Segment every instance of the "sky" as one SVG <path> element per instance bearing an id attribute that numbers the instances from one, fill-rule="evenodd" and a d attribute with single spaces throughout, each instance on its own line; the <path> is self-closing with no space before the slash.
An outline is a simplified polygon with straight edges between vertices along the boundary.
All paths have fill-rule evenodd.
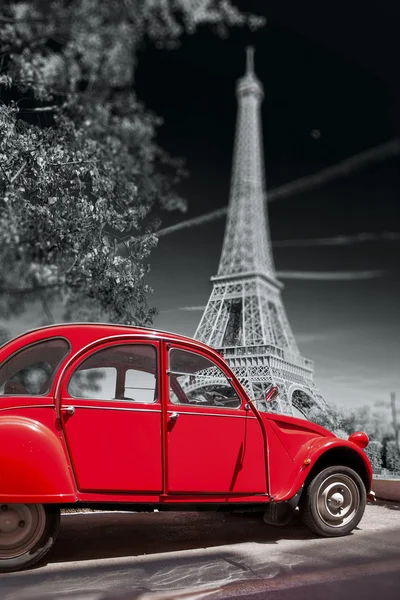
<path id="1" fill-rule="evenodd" d="M 257 32 L 235 31 L 224 41 L 205 30 L 184 39 L 178 49 L 168 52 L 146 48 L 137 75 L 137 90 L 148 106 L 166 120 L 160 131 L 160 143 L 175 156 L 185 156 L 190 176 L 179 188 L 188 201 L 188 214 L 165 215 L 163 227 L 227 205 L 228 201 L 236 111 L 235 84 L 245 68 L 245 45 L 254 44 L 256 71 L 266 90 L 262 111 L 267 189 L 271 189 L 399 136 L 399 90 L 395 51 L 395 34 L 390 13 L 380 20 L 380 13 L 366 12 L 364 24 L 356 20 L 356 14 L 340 19 L 336 13 L 328 19 L 317 9 L 308 15 L 285 9 L 285 3 L 247 2 L 245 6 L 267 17 L 267 26 Z M 331 246 L 282 244 L 286 241 L 368 233 L 400 232 L 399 196 L 400 184 L 399 157 L 394 157 L 317 189 L 272 202 L 268 208 L 276 271 L 295 272 L 297 279 L 284 279 L 283 301 L 302 354 L 315 361 L 315 380 L 326 401 L 353 407 L 388 399 L 391 390 L 400 394 L 400 269 L 400 237 Z M 211 291 L 210 277 L 217 272 L 224 232 L 225 218 L 162 237 L 152 258 L 149 282 L 155 290 L 153 300 L 159 311 L 155 326 L 193 336 Z M 338 273 L 337 279 L 327 280 L 326 273 Z"/>
<path id="2" fill-rule="evenodd" d="M 262 112 L 267 191 L 400 136 L 400 80 L 398 73 L 400 7 L 385 1 L 370 0 L 360 13 L 353 5 L 336 3 L 329 14 L 325 3 L 310 0 L 306 5 L 292 1 L 236 0 L 241 7 L 266 16 L 268 25 L 254 33 L 240 28 L 223 40 L 204 28 L 193 36 L 185 36 L 178 48 L 168 51 L 148 46 L 141 53 L 136 78 L 136 90 L 147 106 L 164 119 L 159 135 L 160 144 L 174 156 L 184 157 L 189 174 L 178 190 L 188 201 L 187 214 L 174 213 L 162 215 L 163 227 L 228 205 L 236 110 L 235 85 L 245 68 L 245 46 L 254 44 L 256 72 L 265 89 Z M 268 210 L 276 271 L 293 273 L 296 278 L 284 279 L 283 302 L 302 354 L 315 362 L 315 382 L 327 401 L 352 407 L 387 400 L 392 390 L 400 396 L 400 235 L 386 235 L 400 232 L 400 160 L 398 155 L 311 191 L 270 202 Z M 162 237 L 151 258 L 149 281 L 155 292 L 149 301 L 159 309 L 155 327 L 193 336 L 212 288 L 209 278 L 217 272 L 226 219 L 221 219 Z M 295 241 L 364 234 L 375 233 L 380 240 L 322 246 L 317 242 L 298 245 Z M 10 326 L 14 333 L 36 325 L 33 312 Z"/>

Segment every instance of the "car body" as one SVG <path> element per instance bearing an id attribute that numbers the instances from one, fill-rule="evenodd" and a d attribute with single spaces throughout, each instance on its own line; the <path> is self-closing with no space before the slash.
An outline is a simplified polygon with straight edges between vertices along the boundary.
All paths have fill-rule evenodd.
<path id="1" fill-rule="evenodd" d="M 367 496 L 371 491 L 372 468 L 363 448 L 369 443 L 366 434 L 358 432 L 345 441 L 318 425 L 296 418 L 258 410 L 220 354 L 202 343 L 179 335 L 150 329 L 104 324 L 76 324 L 49 326 L 25 333 L 0 347 L 0 572 L 25 568 L 40 559 L 49 549 L 57 535 L 60 508 L 85 506 L 145 510 L 219 510 L 262 511 L 266 522 L 272 524 L 286 524 L 298 504 L 308 526 L 319 535 L 345 535 L 357 525 L 364 511 Z"/>

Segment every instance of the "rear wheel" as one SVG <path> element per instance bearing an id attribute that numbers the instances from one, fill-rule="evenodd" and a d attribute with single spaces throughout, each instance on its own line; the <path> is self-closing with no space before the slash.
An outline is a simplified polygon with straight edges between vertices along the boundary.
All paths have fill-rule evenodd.
<path id="1" fill-rule="evenodd" d="M 60 517 L 59 509 L 47 507 L 40 504 L 0 504 L 0 573 L 21 570 L 26 568 L 36 563 L 49 551 L 55 540 L 59 529 Z"/>
<path id="2" fill-rule="evenodd" d="M 347 535 L 358 525 L 364 513 L 366 504 L 366 491 L 363 482 L 358 474 L 348 467 L 334 466 L 325 469 L 316 475 L 305 490 L 301 512 L 302 520 L 307 527 L 319 535 L 327 537 L 333 537 Z"/>

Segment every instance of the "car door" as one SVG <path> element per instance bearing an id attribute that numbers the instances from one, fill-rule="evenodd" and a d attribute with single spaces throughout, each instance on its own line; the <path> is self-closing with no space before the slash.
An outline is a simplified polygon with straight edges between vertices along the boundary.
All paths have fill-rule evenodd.
<path id="1" fill-rule="evenodd" d="M 266 457 L 263 433 L 259 422 L 252 411 L 246 410 L 246 399 L 242 398 L 222 366 L 217 364 L 204 354 L 195 352 L 183 346 L 171 345 L 168 351 L 168 368 L 169 390 L 167 401 L 167 485 L 169 493 L 232 494 L 245 495 L 266 493 Z"/>
<path id="2" fill-rule="evenodd" d="M 62 384 L 60 411 L 62 425 L 79 490 L 89 492 L 160 492 L 162 487 L 161 405 L 158 392 L 159 368 L 159 342 L 138 341 L 103 344 L 91 350 L 69 367 Z"/>

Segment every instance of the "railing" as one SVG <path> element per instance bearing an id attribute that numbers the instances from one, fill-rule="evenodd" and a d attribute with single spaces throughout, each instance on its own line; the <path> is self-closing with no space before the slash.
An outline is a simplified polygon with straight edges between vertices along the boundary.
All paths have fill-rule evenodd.
<path id="1" fill-rule="evenodd" d="M 273 356 L 308 370 L 313 370 L 313 361 L 305 358 L 273 345 L 264 345 L 260 346 L 253 346 L 233 347 L 220 349 L 219 351 L 227 358 L 235 356 L 238 357 L 243 356 L 266 355 Z"/>

